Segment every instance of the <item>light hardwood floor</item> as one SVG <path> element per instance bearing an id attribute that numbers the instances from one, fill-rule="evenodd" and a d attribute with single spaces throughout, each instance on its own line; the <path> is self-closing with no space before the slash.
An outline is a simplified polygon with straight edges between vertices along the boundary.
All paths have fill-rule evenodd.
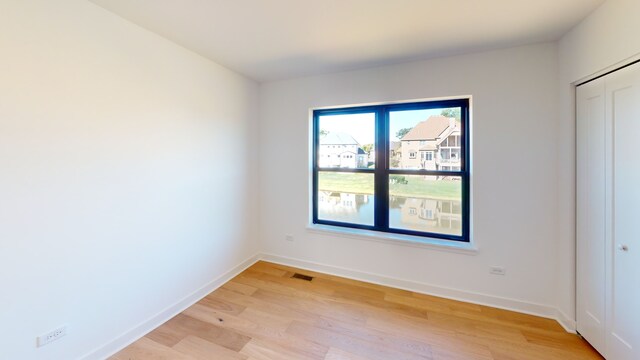
<path id="1" fill-rule="evenodd" d="M 499 360 L 506 359 L 541 360 L 602 359 L 591 347 L 577 336 L 567 333 L 553 320 L 472 304 L 444 299 L 265 262 L 259 262 L 194 305 L 112 357 L 113 360 L 151 359 L 288 360 L 316 359 L 321 360 L 365 359 L 384 360 L 424 359 L 445 360 Z M 295 272 L 315 277 L 310 281 L 292 278 Z"/>

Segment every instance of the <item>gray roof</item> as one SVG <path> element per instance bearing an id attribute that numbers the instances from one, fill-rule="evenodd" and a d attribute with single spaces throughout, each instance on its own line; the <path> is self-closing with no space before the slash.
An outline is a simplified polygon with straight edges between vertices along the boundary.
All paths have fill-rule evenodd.
<path id="1" fill-rule="evenodd" d="M 321 137 L 320 142 L 321 145 L 359 145 L 359 143 L 349 134 L 342 132 L 329 132 L 329 133 Z"/>

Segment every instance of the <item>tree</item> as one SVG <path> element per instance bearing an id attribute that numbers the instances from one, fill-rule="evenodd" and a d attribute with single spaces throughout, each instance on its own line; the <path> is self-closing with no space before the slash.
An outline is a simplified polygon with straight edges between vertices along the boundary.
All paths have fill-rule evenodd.
<path id="1" fill-rule="evenodd" d="M 322 129 L 320 131 L 320 136 L 324 136 L 328 134 L 329 132 L 329 131 Z"/>
<path id="2" fill-rule="evenodd" d="M 402 139 L 408 132 L 412 130 L 412 128 L 404 128 L 402 129 L 401 129 L 396 132 L 396 136 L 398 139 Z"/>
<path id="3" fill-rule="evenodd" d="M 366 152 L 368 154 L 370 154 L 373 149 L 373 144 L 366 144 L 361 146 L 362 150 Z"/>
<path id="4" fill-rule="evenodd" d="M 461 113 L 460 108 L 448 108 L 442 110 L 441 115 L 447 117 L 451 118 L 455 118 L 456 120 L 460 121 L 461 117 Z"/>

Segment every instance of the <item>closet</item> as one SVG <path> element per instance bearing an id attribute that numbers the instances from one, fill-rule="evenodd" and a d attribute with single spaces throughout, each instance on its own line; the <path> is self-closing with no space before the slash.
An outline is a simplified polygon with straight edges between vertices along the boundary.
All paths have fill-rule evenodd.
<path id="1" fill-rule="evenodd" d="M 576 90 L 577 138 L 577 167 L 576 171 L 577 195 L 577 331 L 608 360 L 640 360 L 640 232 L 640 131 L 640 64 L 634 64 L 579 86 Z"/>

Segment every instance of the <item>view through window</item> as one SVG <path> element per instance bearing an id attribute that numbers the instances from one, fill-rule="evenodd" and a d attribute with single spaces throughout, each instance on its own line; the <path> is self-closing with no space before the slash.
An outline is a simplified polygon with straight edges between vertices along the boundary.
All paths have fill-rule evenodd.
<path id="1" fill-rule="evenodd" d="M 313 164 L 313 223 L 423 236 L 469 242 L 469 141 L 468 137 L 469 113 L 469 99 L 451 100 L 361 107 L 315 110 L 313 116 L 314 145 Z"/>

